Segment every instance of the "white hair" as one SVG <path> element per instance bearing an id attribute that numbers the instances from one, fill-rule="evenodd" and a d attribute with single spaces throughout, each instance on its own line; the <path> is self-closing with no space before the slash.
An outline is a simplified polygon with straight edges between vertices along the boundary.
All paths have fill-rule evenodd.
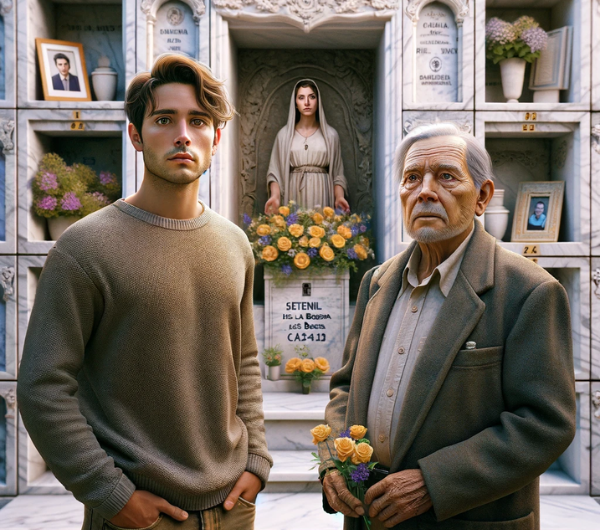
<path id="1" fill-rule="evenodd" d="M 411 147 L 418 141 L 441 136 L 453 136 L 458 137 L 464 140 L 466 144 L 466 162 L 469 173 L 478 191 L 486 180 L 493 180 L 493 174 L 491 158 L 486 150 L 472 134 L 462 131 L 455 125 L 451 123 L 435 123 L 433 124 L 421 126 L 410 132 L 402 141 L 397 148 L 394 159 L 394 173 L 401 180 L 406 156 Z"/>

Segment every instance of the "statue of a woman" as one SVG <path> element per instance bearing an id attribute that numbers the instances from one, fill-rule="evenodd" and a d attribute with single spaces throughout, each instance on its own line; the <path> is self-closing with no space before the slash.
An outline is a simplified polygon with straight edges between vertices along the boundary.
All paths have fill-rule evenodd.
<path id="1" fill-rule="evenodd" d="M 345 197 L 347 190 L 347 182 L 344 174 L 338 132 L 327 124 L 318 87 L 312 80 L 304 79 L 297 83 L 292 94 L 288 122 L 278 133 L 272 150 L 267 179 L 267 184 L 270 196 L 265 206 L 265 213 L 269 214 L 277 212 L 282 200 L 284 205 L 293 199 L 299 207 L 308 209 L 329 207 L 349 211 L 349 205 Z"/>

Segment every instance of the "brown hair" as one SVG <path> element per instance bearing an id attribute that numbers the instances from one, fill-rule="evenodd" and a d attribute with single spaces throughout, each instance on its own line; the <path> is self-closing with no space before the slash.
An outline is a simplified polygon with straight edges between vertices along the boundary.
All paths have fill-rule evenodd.
<path id="1" fill-rule="evenodd" d="M 315 117 L 317 122 L 320 122 L 319 117 L 319 106 L 318 104 L 319 92 L 315 84 L 311 80 L 307 80 L 300 83 L 295 87 L 294 102 L 296 98 L 300 88 L 311 88 L 317 98 L 317 107 Z M 300 112 L 296 105 L 295 114 L 295 124 L 300 120 Z"/>
<path id="2" fill-rule="evenodd" d="M 230 102 L 223 82 L 215 78 L 209 68 L 189 57 L 173 54 L 163 54 L 158 57 L 151 71 L 138 74 L 131 82 L 127 90 L 125 101 L 125 109 L 128 119 L 135 127 L 141 138 L 143 118 L 156 110 L 156 99 L 154 93 L 155 89 L 163 85 L 171 83 L 179 83 L 195 86 L 197 102 L 210 116 L 215 128 L 221 128 L 234 117 L 235 110 Z"/>

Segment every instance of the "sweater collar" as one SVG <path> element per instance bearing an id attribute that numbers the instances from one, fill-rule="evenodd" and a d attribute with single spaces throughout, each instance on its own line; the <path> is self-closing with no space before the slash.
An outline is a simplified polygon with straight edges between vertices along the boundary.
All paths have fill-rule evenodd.
<path id="1" fill-rule="evenodd" d="M 118 199 L 113 205 L 123 212 L 142 221 L 152 225 L 167 229 L 181 231 L 192 230 L 200 228 L 208 223 L 212 212 L 207 205 L 200 201 L 204 209 L 203 213 L 198 217 L 191 219 L 175 219 L 162 217 L 134 206 L 122 199 Z"/>

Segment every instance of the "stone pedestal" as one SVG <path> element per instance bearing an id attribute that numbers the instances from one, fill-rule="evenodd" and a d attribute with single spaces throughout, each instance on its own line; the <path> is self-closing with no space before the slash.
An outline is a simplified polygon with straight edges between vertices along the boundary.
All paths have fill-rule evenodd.
<path id="1" fill-rule="evenodd" d="M 302 274 L 295 272 L 285 283 L 276 284 L 274 279 L 269 273 L 265 273 L 265 347 L 279 345 L 283 350 L 283 367 L 290 358 L 296 356 L 294 346 L 308 346 L 311 357 L 325 357 L 332 367 L 329 375 L 341 367 L 343 350 L 349 327 L 349 274 Z M 282 378 L 287 375 L 282 370 Z"/>

